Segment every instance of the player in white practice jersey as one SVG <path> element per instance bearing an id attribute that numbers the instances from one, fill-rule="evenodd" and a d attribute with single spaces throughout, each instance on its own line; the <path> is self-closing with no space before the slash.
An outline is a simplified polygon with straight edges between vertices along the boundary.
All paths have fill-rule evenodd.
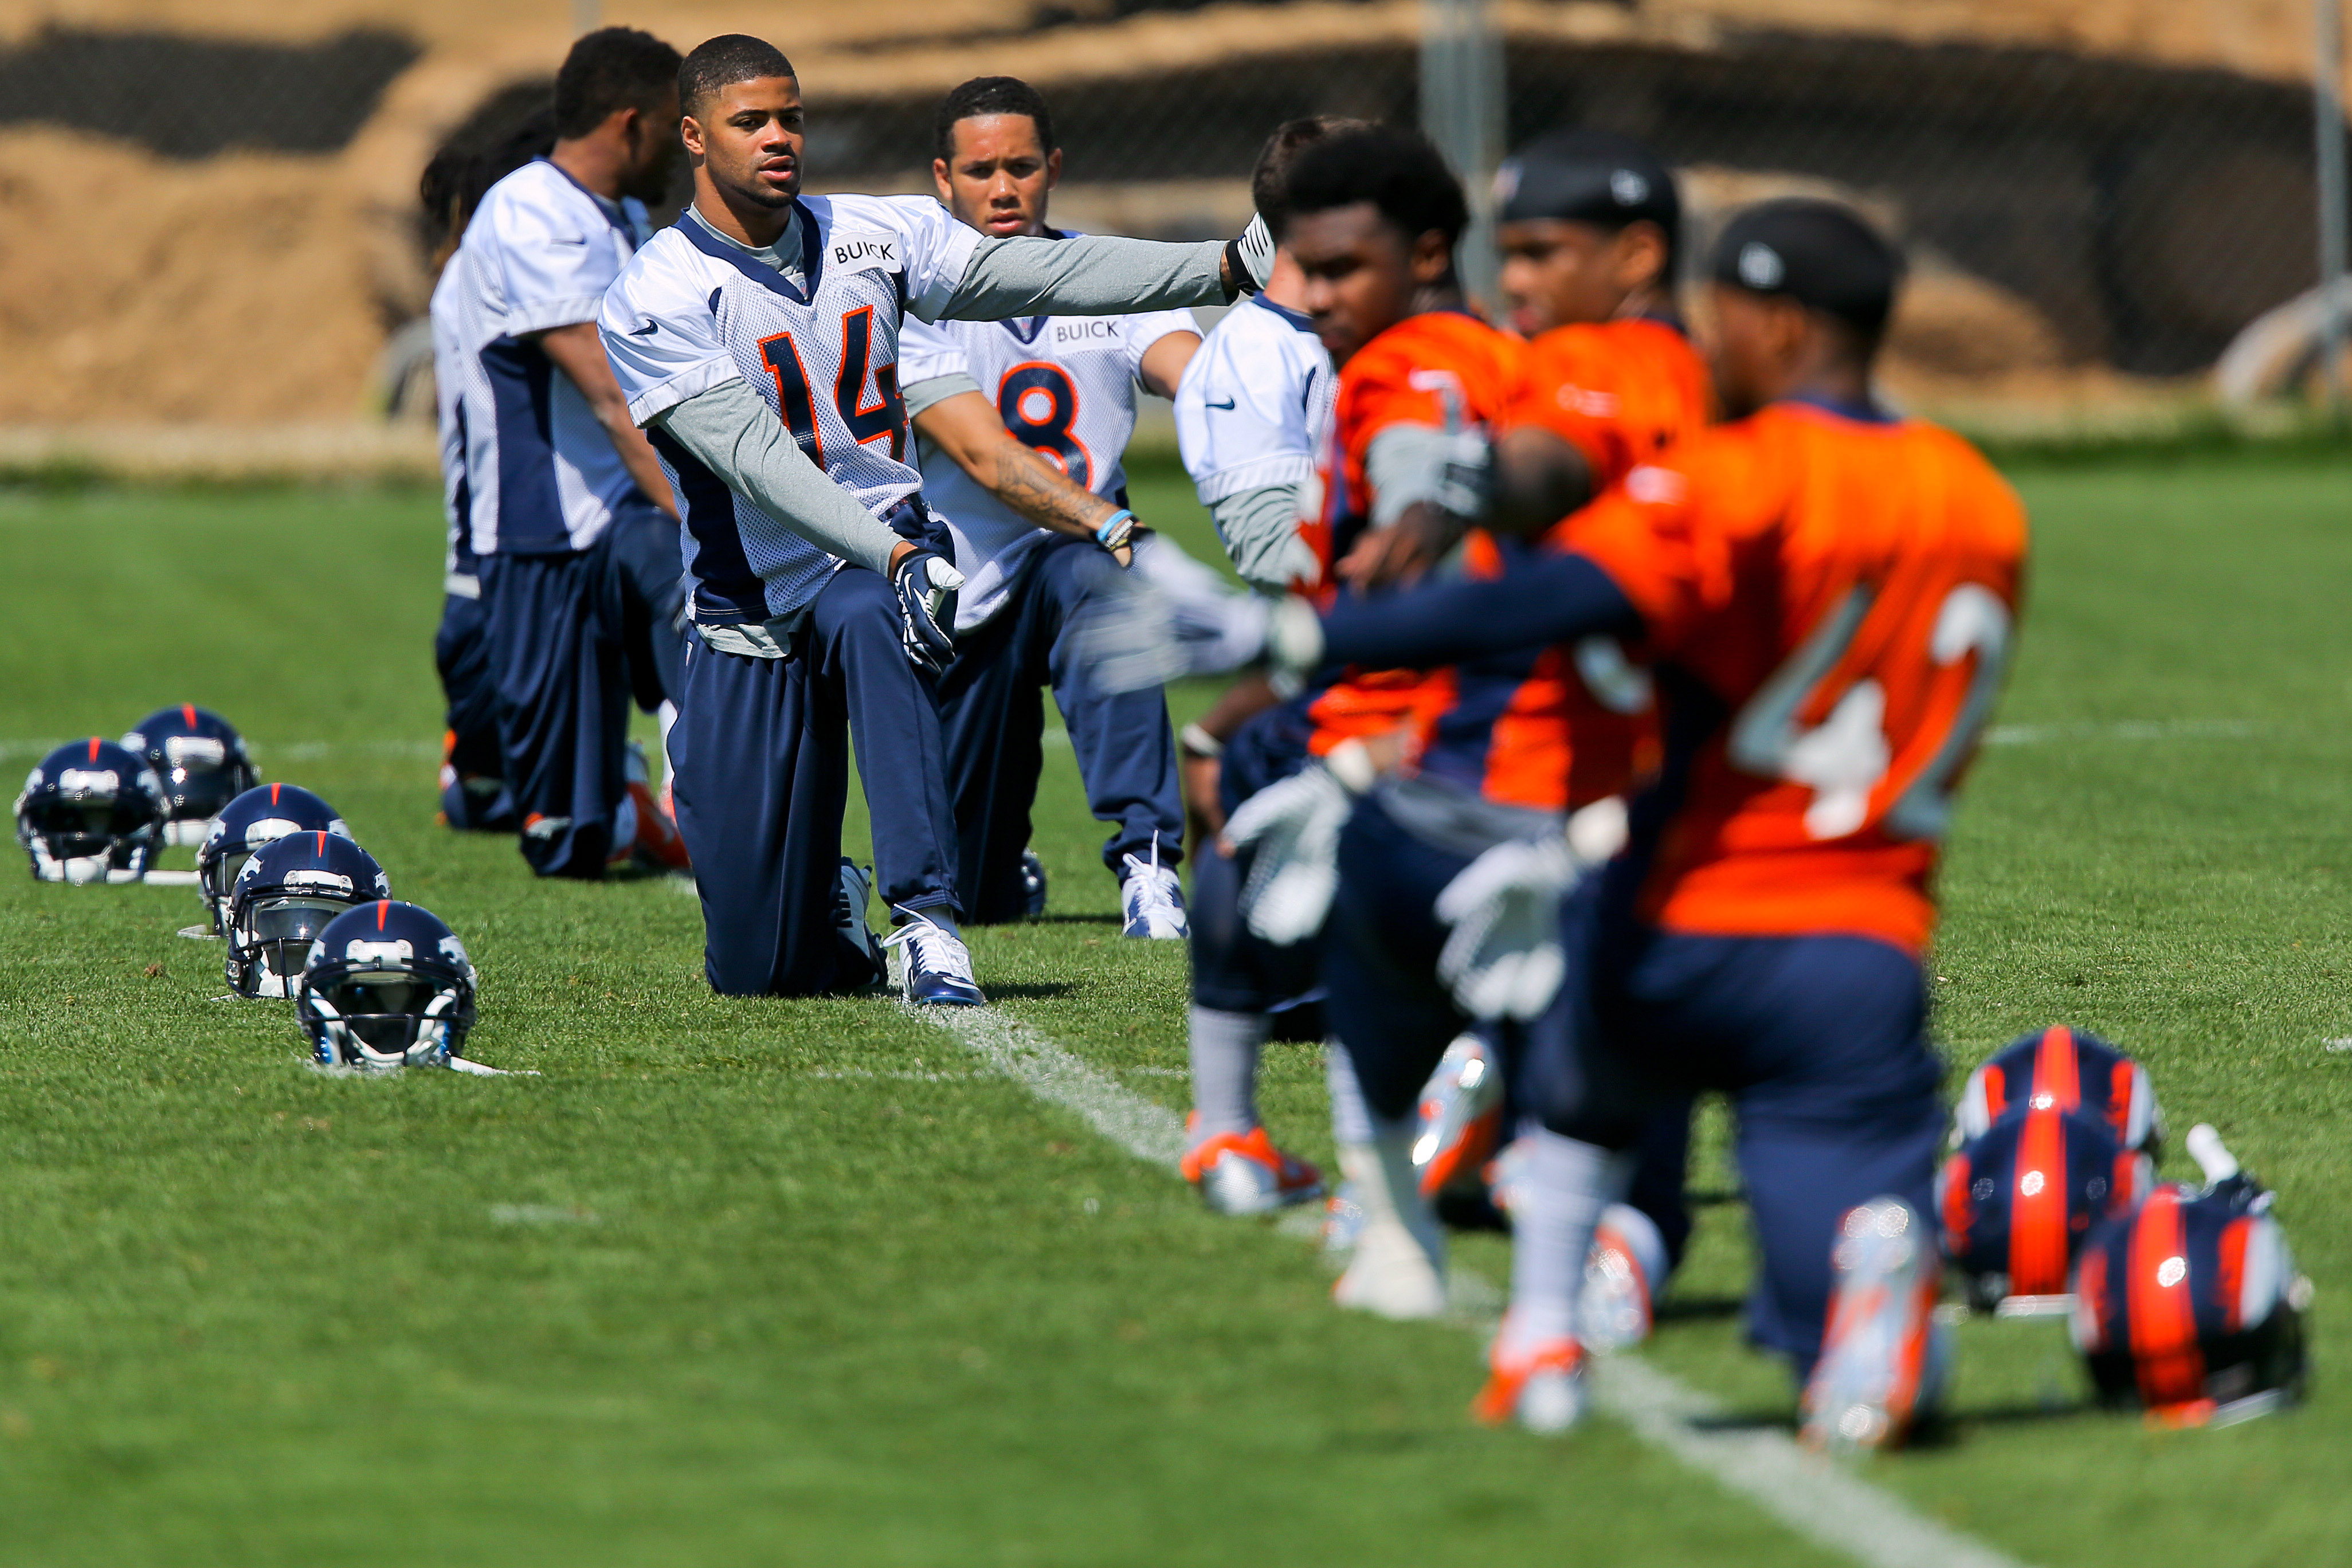
<path id="1" fill-rule="evenodd" d="M 1311 321 L 1300 311 L 1305 279 L 1286 252 L 1279 254 L 1266 289 L 1220 320 L 1185 372 L 1175 400 L 1181 457 L 1241 577 L 1271 595 L 1319 574 L 1317 560 L 1299 537 L 1300 489 L 1311 483 L 1329 424 L 1336 374 Z M 1247 931 L 1240 910 L 1244 862 L 1212 852 L 1195 861 L 1192 910 L 1192 1004 L 1187 1025 L 1195 1101 L 1183 1171 L 1213 1209 L 1248 1215 L 1307 1200 L 1321 1192 L 1319 1172 L 1276 1147 L 1258 1120 L 1254 1087 L 1261 1045 L 1278 1030 L 1284 1040 L 1320 1041 L 1324 1028 L 1313 943 L 1274 946 Z M 1213 837 L 1240 801 L 1303 765 L 1310 727 L 1300 701 L 1282 702 L 1263 676 L 1244 677 L 1181 736 L 1185 792 L 1196 827 Z M 1356 122 L 1324 117 L 1286 122 L 1269 140 L 1252 175 L 1254 201 L 1278 239 L 1287 207 L 1285 174 L 1302 149 Z"/>
<path id="2" fill-rule="evenodd" d="M 489 187 L 522 164 L 551 153 L 556 140 L 551 102 L 516 120 L 464 125 L 436 153 L 420 179 L 419 196 L 430 229 L 437 237 L 430 263 L 436 279 L 429 307 L 447 536 L 445 555 L 445 606 L 435 641 L 436 664 L 445 695 L 445 731 L 440 781 L 441 816 L 453 829 L 510 833 L 518 826 L 505 779 L 478 561 L 474 550 L 462 392 L 467 379 L 459 321 L 459 275 L 449 266 L 465 229 Z"/>
<path id="3" fill-rule="evenodd" d="M 574 43 L 557 77 L 555 146 L 492 185 L 468 224 L 449 269 L 472 533 L 488 623 L 500 743 L 526 859 L 540 876 L 601 878 L 610 859 L 638 854 L 656 864 L 682 865 L 676 831 L 627 766 L 626 712 L 632 692 L 655 708 L 677 683 L 677 536 L 668 487 L 649 447 L 630 423 L 593 326 L 604 290 L 648 233 L 645 198 L 662 194 L 675 161 L 675 49 L 640 31 L 607 27 Z"/>
<path id="4" fill-rule="evenodd" d="M 1177 310 L 1116 316 L 1039 316 L 1000 321 L 908 322 L 902 340 L 900 374 L 921 455 L 925 495 L 945 516 L 965 578 L 956 621 L 957 656 L 940 684 L 940 716 L 959 842 L 959 899 L 969 920 L 987 924 L 1042 912 L 1042 872 L 1024 862 L 1042 761 L 1043 686 L 1053 686 L 1095 817 L 1116 824 L 1102 858 L 1121 886 L 1125 935 L 1180 939 L 1187 932 L 1176 869 L 1183 852 L 1182 810 L 1167 706 L 1157 688 L 1116 693 L 1089 689 L 1080 651 L 1085 618 L 1105 588 L 1106 552 L 1125 565 L 1135 541 L 1121 458 L 1134 429 L 1138 384 L 1167 396 L 1201 342 L 1191 314 Z M 969 80 L 948 94 L 936 116 L 934 176 L 941 199 L 958 220 L 989 236 L 1066 237 L 1048 225 L 1047 203 L 1063 164 L 1043 95 L 1015 78 Z"/>
<path id="5" fill-rule="evenodd" d="M 899 394 L 898 348 L 902 316 L 991 320 L 1042 313 L 1108 313 L 1220 300 L 1263 279 L 1271 252 L 1260 228 L 1222 247 L 1104 239 L 987 239 L 927 198 L 799 195 L 804 116 L 795 72 L 772 45 L 735 34 L 699 45 L 679 70 L 683 140 L 694 169 L 696 198 L 684 218 L 640 250 L 607 293 L 600 326 L 621 385 L 676 485 L 685 522 L 692 620 L 680 720 L 671 740 L 677 800 L 706 913 L 706 972 L 721 993 L 803 994 L 866 984 L 878 963 L 865 921 L 866 884 L 838 858 L 851 739 L 873 820 L 877 888 L 898 921 L 909 1001 L 971 1005 L 982 1000 L 958 931 L 953 834 L 932 679 L 951 656 L 957 573 L 949 533 L 921 500 Z"/>

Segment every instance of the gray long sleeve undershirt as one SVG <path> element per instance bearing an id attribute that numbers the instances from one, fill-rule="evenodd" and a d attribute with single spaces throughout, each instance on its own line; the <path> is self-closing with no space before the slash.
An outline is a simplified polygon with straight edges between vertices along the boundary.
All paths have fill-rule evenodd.
<path id="1" fill-rule="evenodd" d="M 1210 505 L 1210 513 L 1237 574 L 1250 586 L 1273 595 L 1286 594 L 1294 576 L 1315 577 L 1318 563 L 1297 531 L 1297 497 L 1296 485 L 1276 485 L 1243 490 Z"/>
<path id="2" fill-rule="evenodd" d="M 1042 237 L 982 238 L 958 288 L 934 317 L 912 311 L 923 320 L 1003 320 L 1036 315 L 1124 314 L 1231 302 L 1222 279 L 1223 241 L 1175 244 L 1103 236 L 1073 236 L 1058 239 Z"/>
<path id="3" fill-rule="evenodd" d="M 738 492 L 778 521 L 836 557 L 887 574 L 889 556 L 902 539 L 818 468 L 747 382 L 732 377 L 656 417 L 655 423 Z"/>
<path id="4" fill-rule="evenodd" d="M 938 319 L 997 320 L 1037 314 L 1118 314 L 1227 301 L 1222 278 L 1223 242 L 1180 245 L 1080 235 L 1066 238 L 983 238 Z M 884 573 L 900 538 L 816 467 L 747 382 L 731 378 L 675 406 L 653 421 L 734 489 L 786 527 L 842 559 Z M 791 228 L 777 246 L 757 250 L 729 241 L 774 266 L 791 235 Z"/>

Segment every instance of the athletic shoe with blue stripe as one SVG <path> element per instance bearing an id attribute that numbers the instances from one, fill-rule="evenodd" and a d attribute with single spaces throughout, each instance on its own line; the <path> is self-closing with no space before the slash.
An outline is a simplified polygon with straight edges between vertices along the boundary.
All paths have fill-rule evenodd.
<path id="1" fill-rule="evenodd" d="M 969 951 L 958 935 L 936 923 L 919 911 L 899 909 L 901 923 L 880 942 L 883 947 L 898 951 L 901 968 L 899 983 L 904 1000 L 911 1005 L 984 1005 L 985 999 L 973 976 Z"/>

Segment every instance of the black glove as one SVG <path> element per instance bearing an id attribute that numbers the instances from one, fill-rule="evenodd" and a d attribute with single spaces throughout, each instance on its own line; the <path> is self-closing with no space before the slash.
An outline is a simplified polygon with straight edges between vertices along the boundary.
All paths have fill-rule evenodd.
<path id="1" fill-rule="evenodd" d="M 907 555 L 890 574 L 902 623 L 902 643 L 908 658 L 918 668 L 939 675 L 954 654 L 953 628 L 957 592 L 966 580 L 948 560 L 934 552 L 919 549 Z"/>

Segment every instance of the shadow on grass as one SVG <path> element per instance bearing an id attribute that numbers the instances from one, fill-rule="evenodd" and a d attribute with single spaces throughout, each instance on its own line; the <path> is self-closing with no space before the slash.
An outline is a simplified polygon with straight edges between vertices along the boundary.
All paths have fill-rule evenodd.
<path id="1" fill-rule="evenodd" d="M 1059 999 L 1072 994 L 1078 989 L 1074 984 L 1064 982 L 1035 982 L 1032 983 L 991 983 L 984 989 L 992 1001 L 1010 998 L 1031 999 Z"/>

